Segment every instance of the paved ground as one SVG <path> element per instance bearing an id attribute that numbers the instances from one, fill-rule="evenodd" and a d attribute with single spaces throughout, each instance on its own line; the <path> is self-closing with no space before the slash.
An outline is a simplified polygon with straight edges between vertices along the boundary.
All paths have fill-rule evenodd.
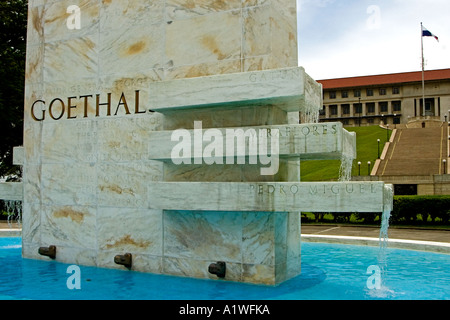
<path id="1" fill-rule="evenodd" d="M 364 237 L 377 238 L 379 237 L 380 227 L 374 227 L 345 226 L 331 225 L 316 225 L 302 224 L 302 234 L 309 235 L 319 235 L 342 236 Z M 414 240 L 450 243 L 450 230 L 440 230 L 418 229 L 411 229 L 391 227 L 389 230 L 389 239 L 395 239 Z M 0 221 L 0 229 L 11 229 L 11 228 L 6 221 Z M 13 224 L 12 229 L 20 228 L 18 224 Z"/>
<path id="2" fill-rule="evenodd" d="M 319 235 L 342 236 L 367 237 L 375 238 L 379 237 L 380 228 L 378 227 L 341 226 L 325 225 L 314 225 L 302 224 L 302 234 L 309 235 Z M 418 229 L 411 229 L 391 227 L 389 230 L 389 239 L 400 239 L 409 240 L 428 241 L 450 243 L 450 230 L 440 230 Z"/>
<path id="3" fill-rule="evenodd" d="M 2 221 L 4 220 L 0 221 L 0 230 L 3 229 L 9 229 L 14 228 L 12 229 L 22 228 L 16 223 L 12 223 L 10 226 L 7 221 Z"/>

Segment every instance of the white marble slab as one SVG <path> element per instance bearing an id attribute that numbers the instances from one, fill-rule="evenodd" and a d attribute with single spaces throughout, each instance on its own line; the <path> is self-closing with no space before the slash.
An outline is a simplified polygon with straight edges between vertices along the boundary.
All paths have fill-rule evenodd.
<path id="1" fill-rule="evenodd" d="M 24 163 L 24 148 L 22 147 L 15 147 L 13 150 L 13 164 L 16 165 L 23 165 Z"/>
<path id="2" fill-rule="evenodd" d="M 384 212 L 385 185 L 383 182 L 352 182 L 342 183 L 336 182 L 314 183 L 226 183 L 204 182 L 157 182 L 148 184 L 149 200 L 150 209 L 214 211 L 246 211 L 269 212 Z"/>
<path id="3" fill-rule="evenodd" d="M 319 102 L 316 106 L 317 110 L 322 107 L 321 102 L 321 85 L 315 82 L 307 75 L 302 67 L 281 69 L 229 74 L 158 82 L 150 84 L 149 94 L 150 98 L 149 105 L 152 110 L 164 113 L 179 109 L 191 109 L 218 106 L 241 107 L 246 105 L 259 106 L 275 105 L 279 108 L 289 112 L 310 110 L 311 106 L 307 105 L 306 101 L 314 101 Z"/>
<path id="4" fill-rule="evenodd" d="M 0 191 L 1 199 L 4 200 L 15 200 L 13 201 L 23 200 L 23 184 L 19 182 L 13 182 L 9 183 L 0 183 Z"/>
<path id="5" fill-rule="evenodd" d="M 292 157 L 311 160 L 340 159 L 344 152 L 353 159 L 356 158 L 356 135 L 343 129 L 342 123 L 330 123 L 295 125 L 248 127 L 242 128 L 198 129 L 181 132 L 187 134 L 186 137 L 178 136 L 176 131 L 155 131 L 150 133 L 148 142 L 149 148 L 148 155 L 150 160 L 157 160 L 170 161 L 174 156 L 173 152 L 185 143 L 190 142 L 190 158 L 181 152 L 176 154 L 178 161 L 185 161 L 193 159 L 193 163 L 197 162 L 199 157 L 206 161 L 219 160 L 225 162 L 226 154 L 232 154 L 238 157 L 247 157 L 252 154 L 252 150 L 258 148 L 256 155 L 260 154 L 261 150 L 266 154 L 271 154 L 272 148 L 272 142 L 278 143 L 278 155 L 283 158 Z M 266 149 L 258 147 L 261 132 L 267 138 Z M 215 150 L 215 152 L 206 152 L 209 150 Z M 196 150 L 199 145 L 202 149 Z M 235 148 L 226 147 L 229 145 Z M 251 145 L 256 148 L 251 149 Z"/>

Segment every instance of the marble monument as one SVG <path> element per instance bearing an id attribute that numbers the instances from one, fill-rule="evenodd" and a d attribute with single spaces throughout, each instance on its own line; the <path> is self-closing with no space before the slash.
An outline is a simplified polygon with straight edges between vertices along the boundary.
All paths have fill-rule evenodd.
<path id="1" fill-rule="evenodd" d="M 23 257 L 35 259 L 53 259 L 67 263 L 190 277 L 216 279 L 271 285 L 276 285 L 301 273 L 300 212 L 344 211 L 379 212 L 390 210 L 391 196 L 383 182 L 369 183 L 358 182 L 300 183 L 300 160 L 356 158 L 355 138 L 338 123 L 299 124 L 299 113 L 316 113 L 322 107 L 322 88 L 298 66 L 296 0 L 158 0 L 154 1 L 132 0 L 30 0 L 29 6 L 26 81 L 24 146 L 16 150 L 24 171 L 23 184 L 0 186 L 5 198 L 23 198 Z"/>

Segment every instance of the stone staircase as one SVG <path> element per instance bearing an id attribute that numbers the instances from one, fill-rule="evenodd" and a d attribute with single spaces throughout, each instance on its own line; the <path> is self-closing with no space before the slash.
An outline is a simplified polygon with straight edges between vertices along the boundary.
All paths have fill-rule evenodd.
<path id="1" fill-rule="evenodd" d="M 447 127 L 443 125 L 438 127 L 398 129 L 395 138 L 391 144 L 384 160 L 382 160 L 378 169 L 377 175 L 382 176 L 427 176 L 439 174 L 443 174 L 443 160 L 448 154 L 447 131 Z"/>

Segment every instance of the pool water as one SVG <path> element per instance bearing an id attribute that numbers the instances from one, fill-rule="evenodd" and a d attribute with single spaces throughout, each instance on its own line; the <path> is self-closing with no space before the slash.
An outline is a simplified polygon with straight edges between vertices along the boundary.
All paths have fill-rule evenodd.
<path id="1" fill-rule="evenodd" d="M 302 243 L 302 274 L 276 287 L 270 287 L 220 281 L 202 280 L 107 269 L 80 266 L 80 289 L 69 289 L 67 283 L 72 274 L 67 272 L 69 265 L 56 262 L 50 262 L 25 259 L 21 258 L 21 238 L 0 238 L 0 299 L 30 299 L 75 300 L 80 299 L 135 300 L 284 300 L 373 300 L 378 299 L 401 300 L 450 300 L 450 255 L 404 250 L 388 249 L 386 254 L 387 268 L 383 274 L 383 286 L 379 289 L 369 289 L 368 280 L 372 273 L 368 273 L 368 267 L 378 265 L 379 248 L 374 247 L 308 243 Z"/>

